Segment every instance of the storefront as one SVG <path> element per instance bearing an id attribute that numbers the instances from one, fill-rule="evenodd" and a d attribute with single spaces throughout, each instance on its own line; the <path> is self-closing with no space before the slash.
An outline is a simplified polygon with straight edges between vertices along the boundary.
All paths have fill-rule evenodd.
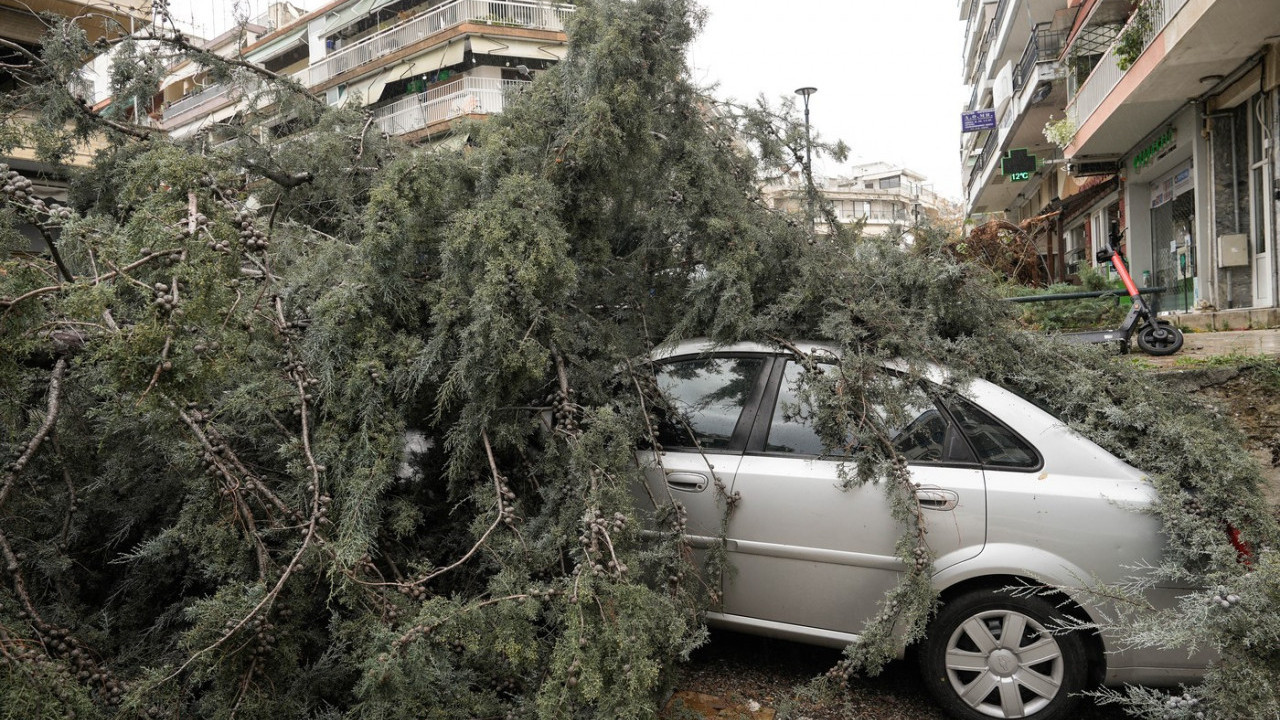
<path id="1" fill-rule="evenodd" d="M 1188 160 L 1152 185 L 1150 213 L 1151 231 L 1151 286 L 1164 288 L 1159 309 L 1185 311 L 1193 308 L 1197 293 L 1196 283 L 1197 267 L 1194 237 L 1196 217 L 1192 160 Z"/>
<path id="2" fill-rule="evenodd" d="M 1143 286 L 1164 288 L 1152 297 L 1161 311 L 1184 311 L 1195 308 L 1201 295 L 1200 283 L 1196 280 L 1203 268 L 1197 248 L 1200 233 L 1196 223 L 1198 202 L 1203 190 L 1197 182 L 1197 112 L 1190 107 L 1151 133 L 1124 160 L 1127 236 L 1126 247 L 1134 273 Z"/>

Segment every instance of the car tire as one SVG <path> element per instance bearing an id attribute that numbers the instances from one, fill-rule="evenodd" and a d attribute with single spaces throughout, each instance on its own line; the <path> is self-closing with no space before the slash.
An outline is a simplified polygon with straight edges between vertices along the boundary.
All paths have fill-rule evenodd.
<path id="1" fill-rule="evenodd" d="M 1139 330 L 1136 337 L 1136 341 L 1140 349 L 1147 354 L 1155 356 L 1165 356 L 1174 354 L 1182 347 L 1184 340 L 1182 332 L 1167 321 L 1159 320 L 1154 323 L 1146 323 Z"/>
<path id="2" fill-rule="evenodd" d="M 922 678 L 929 692 L 952 717 L 968 720 L 991 718 L 1031 718 L 1035 720 L 1061 720 L 1073 717 L 1088 677 L 1086 647 L 1079 632 L 1060 632 L 1066 618 L 1051 602 L 1039 597 L 1016 597 L 1006 592 L 983 591 L 967 594 L 945 604 L 931 624 L 918 656 Z"/>

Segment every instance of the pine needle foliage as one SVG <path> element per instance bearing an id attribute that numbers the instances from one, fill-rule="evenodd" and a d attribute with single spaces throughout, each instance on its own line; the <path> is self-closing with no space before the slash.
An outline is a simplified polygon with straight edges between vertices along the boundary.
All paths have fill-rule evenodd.
<path id="1" fill-rule="evenodd" d="M 706 568 L 691 567 L 679 505 L 668 497 L 636 502 L 637 455 L 665 406 L 647 359 L 657 343 L 687 337 L 766 341 L 790 350 L 794 339 L 822 339 L 843 353 L 803 388 L 828 445 L 858 444 L 845 483 L 882 482 L 904 532 L 897 550 L 908 571 L 832 678 L 875 672 L 898 651 L 899 637 L 919 638 L 934 606 L 928 545 L 907 470 L 884 429 L 920 398 L 920 380 L 937 364 L 954 368 L 953 385 L 984 376 L 1043 401 L 1081 432 L 1152 475 L 1171 551 L 1150 577 L 1187 579 L 1208 588 L 1155 625 L 1138 612 L 1117 614 L 1117 630 L 1152 643 L 1213 645 L 1224 658 L 1194 700 L 1220 717 L 1263 717 L 1276 704 L 1274 527 L 1256 492 L 1259 476 L 1227 426 L 1097 352 L 1066 347 L 1021 332 L 979 271 L 947 258 L 942 234 L 920 227 L 912 250 L 846 230 L 821 238 L 760 202 L 759 175 L 801 162 L 804 136 L 790 109 L 722 105 L 690 83 L 683 53 L 701 21 L 690 0 L 589 0 L 572 16 L 570 56 L 509 102 L 505 114 L 467 128 L 463 151 L 409 149 L 378 134 L 361 112 L 324 109 L 294 86 L 267 83 L 272 101 L 246 117 L 235 142 L 211 149 L 201 137 L 179 143 L 76 107 L 65 90 L 70 63 L 32 64 L 26 90 L 6 99 L 2 138 L 50 132 L 14 122 L 18 108 L 47 100 L 111 140 L 92 168 L 76 176 L 68 206 L 36 203 L 20 173 L 6 172 L 0 215 L 0 531 L 0 712 L 16 717 L 654 718 L 679 660 L 705 640 L 698 612 L 717 603 L 723 547 Z M 145 53 L 129 52 L 114 75 L 122 92 L 146 98 L 157 75 Z M 83 36 L 63 25 L 47 39 L 49 59 L 88 55 Z M 1245 528 L 1258 551 L 1246 569 L 1223 534 L 1224 523 Z M 288 116 L 305 142 L 261 143 L 260 126 Z M 19 222 L 44 229 L 49 256 L 27 253 Z M 199 61 L 232 80 L 244 71 L 200 54 Z M 1136 708 L 1166 707 L 1167 696 L 1133 693 Z M 719 487 L 727 518 L 740 500 Z"/>

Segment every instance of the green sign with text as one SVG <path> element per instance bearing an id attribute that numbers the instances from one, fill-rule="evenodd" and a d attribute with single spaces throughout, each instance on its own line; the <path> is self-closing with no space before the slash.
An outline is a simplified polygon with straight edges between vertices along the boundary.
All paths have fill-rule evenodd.
<path id="1" fill-rule="evenodd" d="M 1001 174 L 1012 182 L 1028 181 L 1039 168 L 1038 158 L 1030 153 L 1025 149 L 1012 150 L 1001 159 Z"/>

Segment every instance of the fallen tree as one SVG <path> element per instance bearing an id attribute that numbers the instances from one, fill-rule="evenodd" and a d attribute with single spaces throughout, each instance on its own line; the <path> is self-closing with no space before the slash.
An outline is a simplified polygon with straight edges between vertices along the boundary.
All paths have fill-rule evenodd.
<path id="1" fill-rule="evenodd" d="M 1163 617 L 1162 637 L 1138 615 L 1116 619 L 1151 641 L 1214 643 L 1225 659 L 1200 696 L 1224 718 L 1276 708 L 1273 649 L 1275 564 L 1263 551 L 1246 573 L 1222 531 L 1224 521 L 1247 529 L 1260 548 L 1275 532 L 1256 495 L 1257 474 L 1223 424 L 1094 352 L 1064 348 L 1020 332 L 974 270 L 946 258 L 939 235 L 919 227 L 912 251 L 845 231 L 815 239 L 804 224 L 767 208 L 756 191 L 762 172 L 802 161 L 806 136 L 790 111 L 722 105 L 690 84 L 683 52 L 699 22 L 687 0 L 598 0 L 580 5 L 571 25 L 572 53 L 488 123 L 470 127 L 463 151 L 411 151 L 378 134 L 360 112 L 326 109 L 281 87 L 270 110 L 291 116 L 308 141 L 262 145 L 250 119 L 236 143 L 214 150 L 96 121 L 71 101 L 46 103 L 45 133 L 71 118 L 112 134 L 113 143 L 74 184 L 68 206 L 35 203 L 21 174 L 9 169 L 0 220 L 0 455 L 7 463 L 0 477 L 0 714 L 12 717 L 653 717 L 677 661 L 704 639 L 697 612 L 715 601 L 716 568 L 689 568 L 678 505 L 657 497 L 661 525 L 644 534 L 628 488 L 640 477 L 632 449 L 651 437 L 658 395 L 645 359 L 656 343 L 691 336 L 774 342 L 820 337 L 844 349 L 839 385 L 814 385 L 832 444 L 854 433 L 865 449 L 849 482 L 882 481 L 897 501 L 908 571 L 877 623 L 832 676 L 876 671 L 892 652 L 894 627 L 918 636 L 933 607 L 927 543 L 903 466 L 864 404 L 900 409 L 912 400 L 902 384 L 867 382 L 895 357 L 917 378 L 936 362 L 1037 396 L 1103 446 L 1154 474 L 1172 552 L 1158 572 L 1230 588 L 1242 601 L 1229 612 Z M 47 65 L 31 69 L 31 91 L 5 102 L 56 98 L 84 41 L 67 25 L 48 39 Z M 51 257 L 26 255 L 19 220 L 45 228 Z M 1166 701 L 1135 694 L 1139 709 Z"/>

